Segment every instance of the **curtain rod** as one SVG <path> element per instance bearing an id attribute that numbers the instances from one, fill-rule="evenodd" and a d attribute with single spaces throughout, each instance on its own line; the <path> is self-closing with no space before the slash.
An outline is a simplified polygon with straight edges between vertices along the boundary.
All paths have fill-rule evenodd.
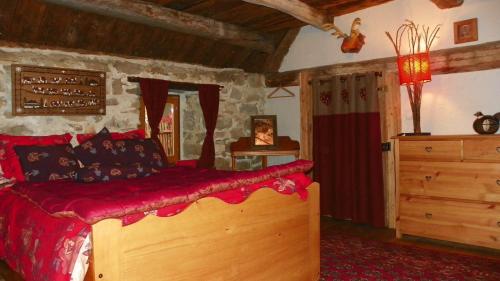
<path id="1" fill-rule="evenodd" d="M 191 83 L 185 82 L 181 82 L 169 81 L 169 89 L 175 90 L 192 91 L 198 91 L 198 86 L 202 84 Z M 127 78 L 128 82 L 135 83 L 139 83 L 141 78 L 142 77 L 128 76 Z M 221 88 L 223 88 L 223 86 L 217 85 Z"/>
<path id="2" fill-rule="evenodd" d="M 338 76 L 357 75 L 365 75 L 370 73 L 374 73 L 376 76 L 381 77 L 382 77 L 383 72 L 381 71 L 369 71 L 365 72 L 359 72 L 340 74 L 331 74 L 327 75 L 327 74 L 319 76 L 314 76 L 316 77 L 310 78 L 307 82 L 310 86 L 314 80 L 325 81 L 327 81 L 333 77 Z"/>

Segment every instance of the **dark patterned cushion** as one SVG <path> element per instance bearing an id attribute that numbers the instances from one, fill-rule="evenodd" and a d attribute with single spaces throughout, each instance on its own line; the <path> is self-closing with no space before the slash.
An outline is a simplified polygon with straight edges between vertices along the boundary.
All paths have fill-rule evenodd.
<path id="1" fill-rule="evenodd" d="M 114 146 L 118 152 L 119 158 L 119 162 L 123 165 L 128 165 L 132 164 L 139 163 L 144 166 L 150 166 L 157 169 L 165 168 L 166 166 L 162 159 L 159 146 L 156 142 L 151 139 L 133 139 L 129 140 L 119 140 L 114 142 Z"/>
<path id="2" fill-rule="evenodd" d="M 119 179 L 127 179 L 145 177 L 160 171 L 150 166 L 143 166 L 139 163 L 131 165 L 127 166 L 117 165 L 102 165 L 96 164 L 82 168 L 77 171 L 77 181 L 89 183 L 94 182 L 107 181 Z"/>
<path id="3" fill-rule="evenodd" d="M 78 158 L 85 166 L 89 166 L 97 163 L 101 165 L 115 165 L 119 163 L 118 153 L 114 146 L 114 142 L 108 129 L 104 127 L 100 132 L 91 138 L 87 140 L 75 148 L 75 153 Z"/>
<path id="4" fill-rule="evenodd" d="M 78 167 L 78 163 L 71 145 L 65 144 L 66 145 L 43 146 L 15 146 L 14 149 L 19 158 L 25 177 L 26 181 L 38 182 L 74 178 Z"/>

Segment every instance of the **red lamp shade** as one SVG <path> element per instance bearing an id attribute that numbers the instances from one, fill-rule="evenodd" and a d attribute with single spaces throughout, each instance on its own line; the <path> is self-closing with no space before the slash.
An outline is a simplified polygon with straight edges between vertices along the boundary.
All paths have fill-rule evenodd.
<path id="1" fill-rule="evenodd" d="M 420 53 L 398 57 L 398 64 L 400 85 L 404 85 L 413 84 L 417 82 L 427 82 L 431 81 L 430 61 L 430 57 L 428 52 Z"/>

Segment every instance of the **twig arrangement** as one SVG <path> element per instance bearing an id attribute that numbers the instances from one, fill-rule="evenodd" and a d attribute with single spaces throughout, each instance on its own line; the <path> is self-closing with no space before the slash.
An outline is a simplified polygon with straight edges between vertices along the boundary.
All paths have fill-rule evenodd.
<path id="1" fill-rule="evenodd" d="M 392 43 L 398 57 L 402 57 L 401 48 L 404 42 L 408 44 L 408 55 L 413 56 L 420 53 L 429 52 L 432 45 L 441 27 L 439 24 L 431 31 L 429 27 L 417 25 L 412 21 L 406 19 L 406 22 L 397 29 L 394 39 L 389 32 L 385 32 Z M 420 118 L 420 114 L 422 91 L 424 81 L 412 81 L 414 82 L 406 85 L 410 102 L 413 118 L 414 131 L 417 135 L 421 133 Z M 409 68 L 411 76 L 413 76 L 414 67 L 413 66 Z M 425 50 L 421 49 L 425 46 Z"/>

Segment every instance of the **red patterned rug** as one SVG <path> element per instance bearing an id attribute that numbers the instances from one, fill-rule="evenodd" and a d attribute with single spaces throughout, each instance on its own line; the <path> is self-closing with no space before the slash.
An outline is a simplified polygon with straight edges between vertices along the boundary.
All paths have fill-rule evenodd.
<path id="1" fill-rule="evenodd" d="M 490 280 L 500 281 L 500 261 L 496 260 L 466 255 L 456 254 L 410 246 L 372 240 L 345 235 L 334 230 L 328 230 L 328 233 L 323 232 L 321 242 L 321 281 L 344 280 Z"/>

